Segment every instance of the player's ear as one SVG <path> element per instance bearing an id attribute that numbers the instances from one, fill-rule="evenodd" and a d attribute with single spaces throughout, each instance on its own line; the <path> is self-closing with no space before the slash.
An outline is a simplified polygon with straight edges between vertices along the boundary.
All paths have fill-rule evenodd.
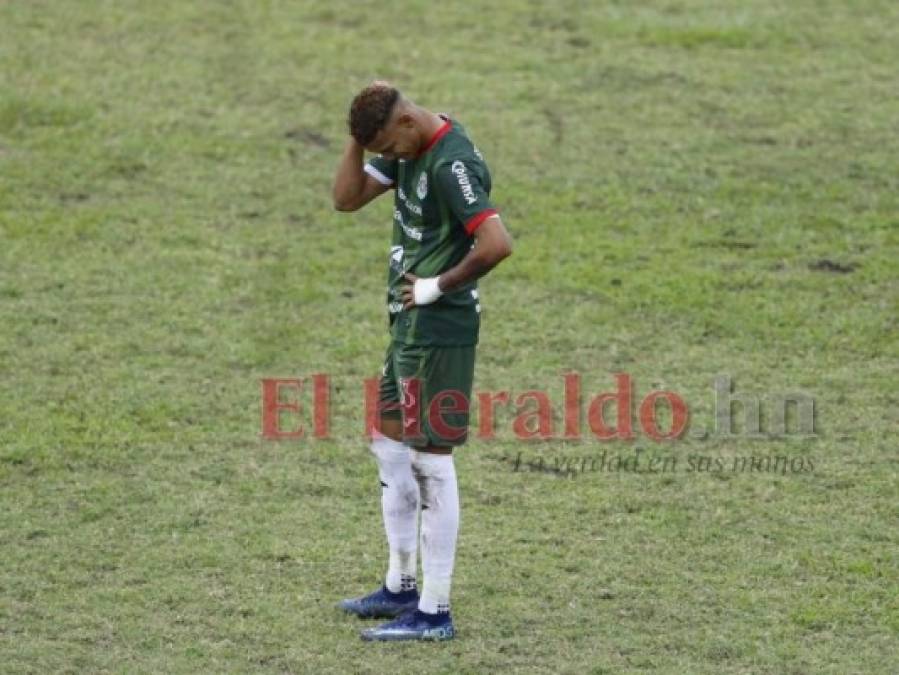
<path id="1" fill-rule="evenodd" d="M 399 115 L 396 120 L 398 125 L 404 128 L 408 129 L 414 127 L 414 120 L 412 115 L 407 112 L 404 112 Z"/>

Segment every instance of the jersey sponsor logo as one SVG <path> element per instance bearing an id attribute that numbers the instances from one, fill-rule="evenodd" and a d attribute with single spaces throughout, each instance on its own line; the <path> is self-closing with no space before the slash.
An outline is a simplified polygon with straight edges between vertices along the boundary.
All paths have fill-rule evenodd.
<path id="1" fill-rule="evenodd" d="M 409 200 L 401 186 L 397 190 L 397 195 L 402 202 L 409 211 L 418 216 L 422 216 L 422 209 L 420 205 L 416 204 Z"/>
<path id="2" fill-rule="evenodd" d="M 473 189 L 464 164 L 461 160 L 455 160 L 451 166 L 451 171 L 456 177 L 464 198 L 469 206 L 477 202 L 477 198 L 474 193 Z"/>
<path id="3" fill-rule="evenodd" d="M 419 199 L 424 199 L 427 194 L 428 187 L 427 172 L 422 172 L 420 176 L 416 190 L 416 193 Z"/>
<path id="4" fill-rule="evenodd" d="M 404 271 L 403 268 L 404 246 L 391 246 L 390 257 L 390 266 L 402 273 Z"/>
<path id="5" fill-rule="evenodd" d="M 402 214 L 399 210 L 395 208 L 394 213 L 394 218 L 399 224 L 407 236 L 419 242 L 422 240 L 423 234 L 421 230 L 407 225 L 403 220 Z"/>
<path id="6" fill-rule="evenodd" d="M 404 231 L 406 235 L 415 240 L 420 242 L 422 240 L 423 234 L 420 229 L 411 227 L 404 224 L 402 226 Z"/>

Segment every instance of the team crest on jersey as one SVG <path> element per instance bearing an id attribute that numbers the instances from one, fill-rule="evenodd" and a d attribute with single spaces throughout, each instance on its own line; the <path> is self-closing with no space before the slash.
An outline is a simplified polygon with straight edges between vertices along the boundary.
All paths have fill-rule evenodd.
<path id="1" fill-rule="evenodd" d="M 426 171 L 421 173 L 418 184 L 416 189 L 416 193 L 419 199 L 424 199 L 427 193 L 428 186 L 427 175 Z"/>

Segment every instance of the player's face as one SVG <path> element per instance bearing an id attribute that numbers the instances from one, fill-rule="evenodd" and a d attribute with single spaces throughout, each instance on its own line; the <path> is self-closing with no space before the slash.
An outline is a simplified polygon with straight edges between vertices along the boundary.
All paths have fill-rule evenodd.
<path id="1" fill-rule="evenodd" d="M 417 155 L 419 148 L 419 136 L 416 131 L 410 115 L 394 115 L 366 149 L 372 152 L 383 155 L 386 159 L 412 159 Z"/>

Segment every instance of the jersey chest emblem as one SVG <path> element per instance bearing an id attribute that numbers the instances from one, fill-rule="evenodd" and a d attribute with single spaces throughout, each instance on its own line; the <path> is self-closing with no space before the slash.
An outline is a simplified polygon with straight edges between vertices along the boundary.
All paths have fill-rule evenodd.
<path id="1" fill-rule="evenodd" d="M 426 172 L 422 172 L 419 179 L 416 190 L 416 193 L 419 199 L 424 199 L 427 194 L 428 185 L 427 174 Z"/>

